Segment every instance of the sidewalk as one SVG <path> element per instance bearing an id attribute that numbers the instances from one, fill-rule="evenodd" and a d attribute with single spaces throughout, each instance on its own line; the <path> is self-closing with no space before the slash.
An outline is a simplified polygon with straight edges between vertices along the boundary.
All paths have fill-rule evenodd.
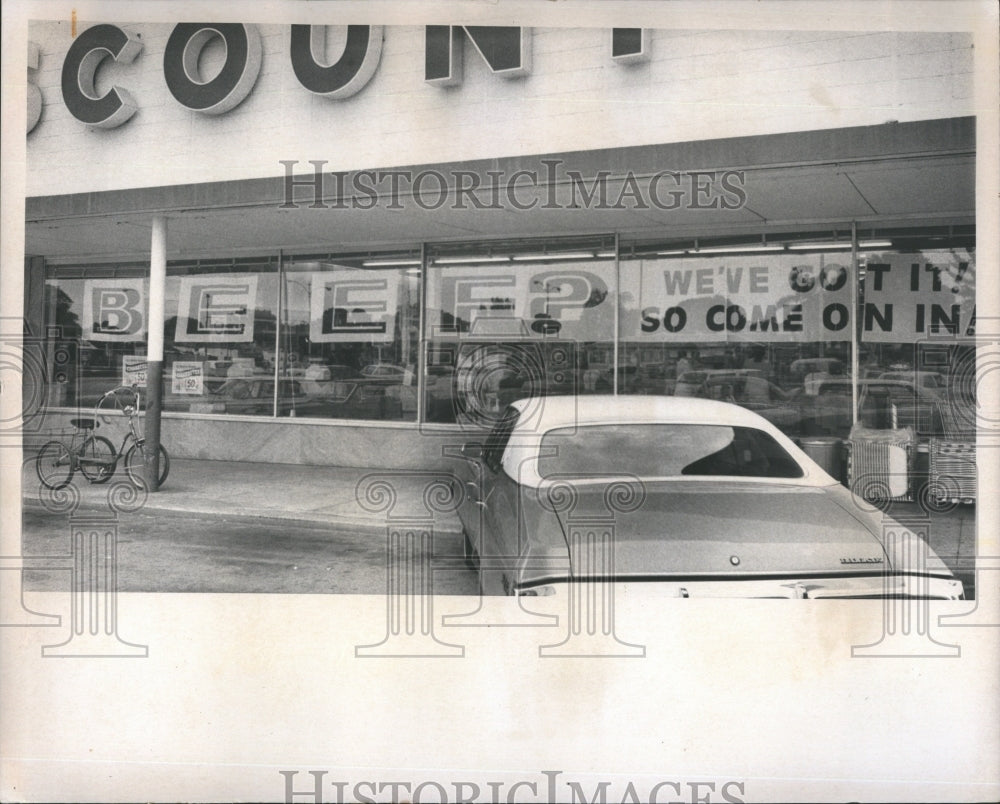
<path id="1" fill-rule="evenodd" d="M 433 518 L 435 532 L 461 534 L 461 528 L 455 511 L 428 511 L 424 501 L 426 486 L 447 475 L 441 471 L 424 473 L 402 470 L 363 470 L 348 468 L 183 459 L 171 459 L 168 478 L 159 491 L 147 495 L 140 508 L 146 513 L 166 513 L 260 520 L 277 520 L 299 524 L 369 530 L 384 533 L 387 522 Z M 79 510 L 107 512 L 110 489 L 127 478 L 121 467 L 108 484 L 92 485 L 78 473 L 73 476 L 71 495 L 79 494 Z M 25 507 L 40 510 L 47 508 L 41 495 L 59 495 L 41 488 L 31 459 L 25 461 L 22 472 L 22 496 Z"/>
<path id="2" fill-rule="evenodd" d="M 182 459 L 172 459 L 168 478 L 160 491 L 147 495 L 142 511 L 279 521 L 384 533 L 389 521 L 400 522 L 432 519 L 436 533 L 461 535 L 461 527 L 456 512 L 448 510 L 429 511 L 425 502 L 429 484 L 446 477 L 442 471 L 364 470 L 350 468 Z M 894 503 L 888 513 L 913 528 L 926 529 L 928 543 L 950 567 L 970 569 L 975 552 L 975 505 L 959 505 L 949 512 L 925 514 L 917 503 Z M 79 510 L 108 511 L 108 491 L 125 477 L 121 468 L 108 485 L 91 485 L 77 472 L 71 485 L 79 494 Z M 24 461 L 22 495 L 25 506 L 38 510 L 44 508 L 33 460 Z M 447 499 L 436 498 L 447 509 Z"/>

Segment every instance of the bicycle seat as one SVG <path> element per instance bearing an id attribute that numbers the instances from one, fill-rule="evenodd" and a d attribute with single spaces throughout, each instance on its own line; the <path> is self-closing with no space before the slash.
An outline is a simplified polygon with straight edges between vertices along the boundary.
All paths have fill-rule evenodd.
<path id="1" fill-rule="evenodd" d="M 99 425 L 94 418 L 75 418 L 69 420 L 70 425 L 82 430 L 90 430 L 94 429 Z"/>

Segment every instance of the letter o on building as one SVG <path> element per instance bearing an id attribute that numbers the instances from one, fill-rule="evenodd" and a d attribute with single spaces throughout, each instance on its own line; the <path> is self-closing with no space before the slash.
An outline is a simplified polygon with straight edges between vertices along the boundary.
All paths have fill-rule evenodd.
<path id="1" fill-rule="evenodd" d="M 168 40 L 164 56 L 164 75 L 169 91 L 186 108 L 206 114 L 214 115 L 226 113 L 244 100 L 253 87 L 259 74 L 262 58 L 262 46 L 259 31 L 255 25 L 202 23 L 182 23 L 176 25 Z M 219 74 L 207 81 L 202 78 L 199 67 L 199 60 L 206 45 L 217 36 L 223 40 L 226 53 L 225 62 Z"/>
<path id="2" fill-rule="evenodd" d="M 142 50 L 142 41 L 111 24 L 99 24 L 86 29 L 74 40 L 64 59 L 61 76 L 61 86 L 64 103 L 71 114 L 78 120 L 93 128 L 114 128 L 124 123 L 135 113 L 137 106 L 129 92 L 117 85 L 102 96 L 98 95 L 95 86 L 95 79 L 98 68 L 109 56 L 117 63 L 131 63 Z"/>

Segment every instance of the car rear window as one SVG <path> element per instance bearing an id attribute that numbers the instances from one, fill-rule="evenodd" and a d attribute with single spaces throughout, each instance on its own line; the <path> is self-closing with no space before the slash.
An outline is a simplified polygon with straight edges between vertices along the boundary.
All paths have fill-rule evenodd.
<path id="1" fill-rule="evenodd" d="M 768 433 L 752 428 L 716 425 L 632 423 L 626 424 L 591 425 L 550 430 L 542 439 L 538 471 L 542 477 L 587 474 L 594 476 L 628 474 L 643 478 L 683 476 L 723 476 L 796 478 L 804 476 L 801 467 Z"/>

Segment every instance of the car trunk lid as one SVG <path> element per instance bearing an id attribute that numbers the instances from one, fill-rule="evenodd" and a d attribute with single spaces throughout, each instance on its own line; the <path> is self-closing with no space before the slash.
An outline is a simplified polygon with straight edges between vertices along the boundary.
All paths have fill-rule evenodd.
<path id="1" fill-rule="evenodd" d="M 614 512 L 607 486 L 599 484 L 578 487 L 574 508 L 559 513 L 560 522 L 571 547 L 571 567 L 575 576 L 611 573 L 638 577 L 668 575 L 722 576 L 880 573 L 887 569 L 885 552 L 873 533 L 820 488 L 739 483 L 713 483 L 710 489 L 703 483 L 665 481 L 644 483 L 642 503 L 632 510 Z"/>

